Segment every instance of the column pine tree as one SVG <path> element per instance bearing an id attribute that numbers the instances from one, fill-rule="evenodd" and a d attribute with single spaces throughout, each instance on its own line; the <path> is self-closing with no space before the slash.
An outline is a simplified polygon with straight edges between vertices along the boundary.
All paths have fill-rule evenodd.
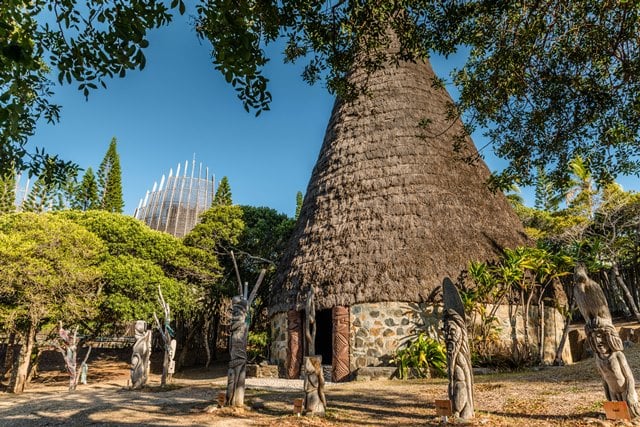
<path id="1" fill-rule="evenodd" d="M 213 205 L 232 205 L 232 196 L 230 187 L 228 179 L 225 175 L 221 180 L 216 191 L 213 201 Z"/>
<path id="2" fill-rule="evenodd" d="M 16 211 L 15 202 L 16 195 L 15 191 L 16 183 L 15 174 L 13 171 L 3 176 L 0 175 L 0 214 L 14 212 Z"/>
<path id="3" fill-rule="evenodd" d="M 83 210 L 84 211 L 94 209 L 99 209 L 100 205 L 98 185 L 95 175 L 91 167 L 88 167 L 84 175 L 82 180 L 76 189 L 72 206 L 75 209 Z"/>
<path id="4" fill-rule="evenodd" d="M 120 160 L 117 151 L 115 136 L 111 141 L 108 149 L 99 167 L 98 172 L 99 208 L 111 212 L 122 213 L 124 206 L 122 191 Z"/>

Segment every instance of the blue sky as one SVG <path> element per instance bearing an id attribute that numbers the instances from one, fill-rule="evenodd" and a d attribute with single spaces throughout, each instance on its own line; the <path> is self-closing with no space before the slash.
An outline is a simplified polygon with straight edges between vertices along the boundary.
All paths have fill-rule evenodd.
<path id="1" fill-rule="evenodd" d="M 62 105 L 61 121 L 53 126 L 41 121 L 29 144 L 45 147 L 48 152 L 59 154 L 63 159 L 75 161 L 83 168 L 91 166 L 96 170 L 113 136 L 117 138 L 122 170 L 125 213 L 132 214 L 145 192 L 180 162 L 191 161 L 194 154 L 218 179 L 228 176 L 235 203 L 270 207 L 290 215 L 295 212 L 295 197 L 298 190 L 304 192 L 319 150 L 334 98 L 320 85 L 308 86 L 299 78 L 300 68 L 284 64 L 278 59 L 271 62 L 266 72 L 270 80 L 273 99 L 271 110 L 258 117 L 247 113 L 231 88 L 212 66 L 207 42 L 199 42 L 186 17 L 177 17 L 173 25 L 150 33 L 146 68 L 108 82 L 108 89 L 92 93 L 87 102 L 75 86 L 57 87 L 54 101 Z"/>
<path id="2" fill-rule="evenodd" d="M 289 215 L 294 214 L 296 192 L 305 191 L 320 148 L 334 99 L 321 84 L 309 86 L 300 79 L 301 66 L 284 65 L 277 49 L 270 50 L 275 54 L 266 69 L 273 98 L 270 110 L 257 118 L 245 112 L 233 89 L 212 66 L 208 42 L 198 40 L 186 17 L 177 16 L 173 25 L 150 33 L 146 68 L 108 82 L 108 89 L 92 93 L 87 102 L 75 86 L 57 87 L 54 101 L 63 106 L 60 123 L 53 125 L 41 122 L 29 144 L 44 147 L 50 152 L 77 163 L 83 168 L 92 167 L 96 170 L 113 136 L 117 138 L 122 170 L 125 213 L 132 214 L 147 190 L 173 167 L 194 157 L 216 175 L 216 182 L 223 176 L 228 176 L 235 203 L 270 207 Z M 432 66 L 441 77 L 446 77 L 447 70 L 457 61 L 432 58 Z M 491 170 L 499 169 L 505 164 L 489 155 L 485 159 Z M 524 192 L 527 202 L 531 202 L 529 192 Z M 476 137 L 476 146 L 484 143 Z"/>

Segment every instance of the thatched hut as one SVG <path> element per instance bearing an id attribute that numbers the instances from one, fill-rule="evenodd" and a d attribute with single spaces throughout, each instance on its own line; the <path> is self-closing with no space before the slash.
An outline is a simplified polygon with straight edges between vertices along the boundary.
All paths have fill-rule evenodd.
<path id="1" fill-rule="evenodd" d="M 446 276 L 456 278 L 470 260 L 494 259 L 503 248 L 517 246 L 527 241 L 521 224 L 502 193 L 490 191 L 486 184 L 491 173 L 481 159 L 471 165 L 460 158 L 478 153 L 470 138 L 457 139 L 462 133 L 462 122 L 446 117 L 451 100 L 446 90 L 433 84 L 434 74 L 429 63 L 403 63 L 369 75 L 367 83 L 368 92 L 349 102 L 336 101 L 320 153 L 308 186 L 294 235 L 278 269 L 270 306 L 272 318 L 272 360 L 286 365 L 289 377 L 299 373 L 304 303 L 309 285 L 315 288 L 317 308 L 316 353 L 323 355 L 323 363 L 332 364 L 334 380 L 341 380 L 360 367 L 381 364 L 388 360 L 410 329 L 410 318 L 405 315 L 411 304 L 423 301 Z M 352 76 L 360 83 L 366 76 L 362 73 Z"/>

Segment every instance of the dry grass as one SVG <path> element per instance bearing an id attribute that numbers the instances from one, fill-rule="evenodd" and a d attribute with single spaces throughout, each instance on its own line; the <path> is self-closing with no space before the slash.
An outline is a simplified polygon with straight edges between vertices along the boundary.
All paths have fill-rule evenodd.
<path id="1" fill-rule="evenodd" d="M 302 397 L 302 391 L 248 388 L 246 400 L 247 408 L 226 408 L 207 413 L 217 394 L 225 389 L 225 370 L 223 365 L 211 371 L 195 370 L 179 374 L 172 386 L 165 390 L 158 389 L 158 375 L 153 375 L 150 389 L 132 392 L 125 387 L 128 371 L 126 362 L 94 361 L 90 373 L 91 384 L 72 394 L 66 392 L 66 377 L 56 372 L 44 373 L 40 383 L 33 384 L 29 391 L 20 396 L 4 395 L 0 403 L 0 426 L 90 425 L 182 426 L 186 425 L 203 426 L 392 426 L 441 425 L 441 420 L 435 413 L 434 400 L 446 398 L 447 381 L 443 379 L 401 381 L 397 380 L 329 384 L 326 393 L 330 404 L 326 418 L 296 416 L 291 414 L 293 398 Z M 470 424 L 481 426 L 592 426 L 633 425 L 629 423 L 605 421 L 602 406 L 604 395 L 593 360 L 586 360 L 573 365 L 561 367 L 549 367 L 528 371 L 477 376 L 475 387 L 476 419 Z M 637 378 L 640 365 L 640 345 L 627 349 L 627 358 Z"/>

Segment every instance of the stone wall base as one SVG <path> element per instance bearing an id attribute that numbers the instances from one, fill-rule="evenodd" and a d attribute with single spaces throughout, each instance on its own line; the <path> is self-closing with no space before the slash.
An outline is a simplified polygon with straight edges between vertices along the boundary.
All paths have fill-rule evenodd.
<path id="1" fill-rule="evenodd" d="M 248 364 L 246 367 L 246 377 L 267 378 L 279 378 L 279 369 L 278 365 L 268 365 Z"/>
<path id="2" fill-rule="evenodd" d="M 439 337 L 441 333 L 442 307 L 411 303 L 383 302 L 379 303 L 356 304 L 350 307 L 349 314 L 349 368 L 355 377 L 360 368 L 379 367 L 389 367 L 396 352 L 408 342 L 416 337 L 417 333 L 424 331 L 431 337 Z M 542 348 L 543 363 L 551 363 L 555 357 L 555 352 L 560 341 L 565 319 L 552 307 L 545 307 L 544 315 L 543 334 L 539 329 L 539 307 L 531 307 L 528 323 L 530 344 L 532 353 L 537 355 L 539 336 L 545 336 Z M 500 306 L 496 312 L 496 316 L 499 320 L 496 326 L 499 338 L 498 348 L 508 351 L 511 347 L 511 334 L 514 327 L 517 334 L 519 342 L 523 342 L 524 324 L 522 313 L 516 308 L 510 320 L 508 306 Z M 272 328 L 271 363 L 286 367 L 287 353 L 287 313 L 278 313 L 272 317 Z M 566 344 L 563 358 L 567 364 L 573 361 L 570 346 Z M 371 376 L 367 370 L 360 374 L 362 378 Z M 640 337 L 640 330 L 635 336 Z"/>

